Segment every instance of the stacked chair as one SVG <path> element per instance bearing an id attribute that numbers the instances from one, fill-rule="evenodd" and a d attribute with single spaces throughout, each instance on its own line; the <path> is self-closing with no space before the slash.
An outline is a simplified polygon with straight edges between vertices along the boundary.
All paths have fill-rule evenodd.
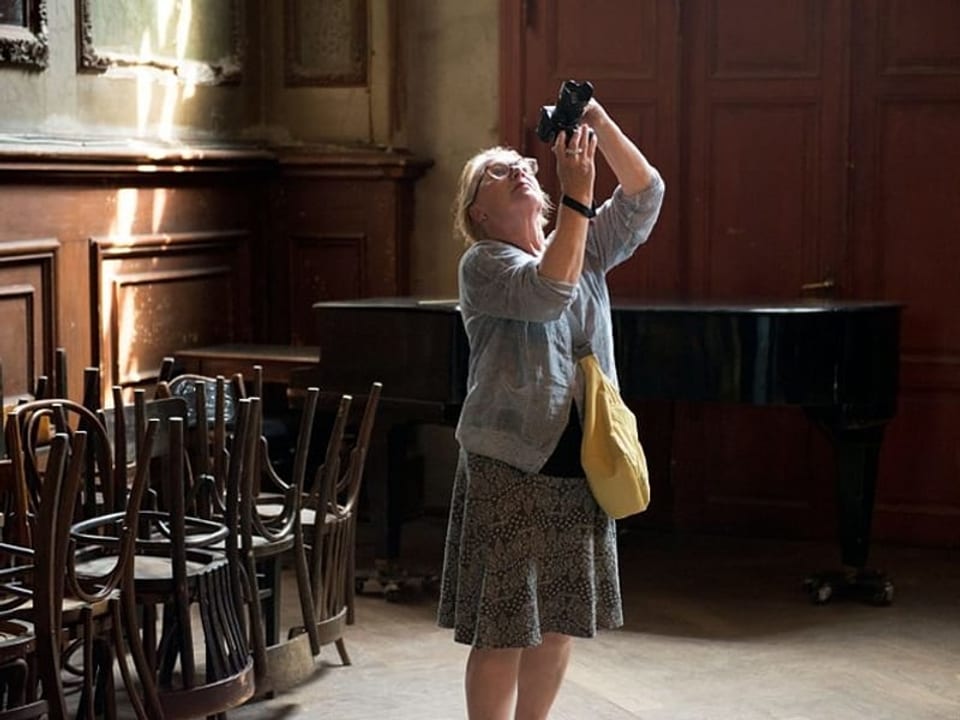
<path id="1" fill-rule="evenodd" d="M 12 468 L 13 521 L 4 534 L 9 555 L 5 563 L 7 571 L 32 561 L 32 600 L 21 608 L 21 619 L 32 624 L 37 637 L 35 664 L 50 717 L 69 717 L 67 695 L 76 696 L 72 703 L 76 717 L 116 717 L 114 670 L 117 661 L 129 691 L 134 683 L 126 665 L 126 638 L 135 637 L 135 609 L 122 588 L 129 587 L 135 536 L 129 529 L 135 528 L 147 481 L 145 465 L 135 473 L 124 510 L 114 512 L 106 503 L 119 505 L 110 486 L 117 477 L 105 442 L 105 430 L 92 412 L 82 406 L 63 399 L 41 399 L 22 404 L 9 413 L 6 426 L 6 442 Z M 97 575 L 82 579 L 76 571 L 78 560 L 72 535 L 74 525 L 95 516 L 111 520 L 118 532 L 98 540 L 112 549 L 112 560 L 102 565 Z M 144 449 L 151 450 L 157 429 L 152 424 L 143 437 Z M 139 716 L 147 717 L 135 693 L 130 696 Z"/>
<path id="2" fill-rule="evenodd" d="M 242 378 L 172 377 L 168 360 L 152 399 L 142 389 L 126 395 L 119 387 L 112 388 L 112 406 L 101 409 L 99 373 L 86 370 L 82 404 L 65 399 L 66 357 L 58 351 L 54 377 L 38 380 L 35 398 L 9 410 L 3 434 L 6 456 L 0 460 L 0 495 L 4 521 L 0 552 L 0 720 L 116 717 L 117 671 L 137 719 L 220 717 L 253 697 L 276 694 L 314 674 L 323 646 L 335 644 L 343 664 L 351 664 L 344 643 L 344 629 L 353 619 L 357 501 L 381 386 L 374 382 L 355 432 L 350 430 L 351 396 L 341 395 L 321 466 L 308 473 L 308 460 L 320 393 L 313 387 L 305 394 L 291 473 L 282 478 L 271 462 L 262 429 L 261 372 L 255 367 L 249 388 Z M 281 568 L 293 565 L 300 613 L 290 628 L 280 630 Z"/>

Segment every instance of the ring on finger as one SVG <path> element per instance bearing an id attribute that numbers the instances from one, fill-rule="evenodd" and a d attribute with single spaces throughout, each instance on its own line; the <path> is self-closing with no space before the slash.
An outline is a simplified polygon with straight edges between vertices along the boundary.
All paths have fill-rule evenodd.
<path id="1" fill-rule="evenodd" d="M 568 156 L 573 156 L 581 154 L 582 150 L 580 149 L 566 149 L 564 153 Z"/>

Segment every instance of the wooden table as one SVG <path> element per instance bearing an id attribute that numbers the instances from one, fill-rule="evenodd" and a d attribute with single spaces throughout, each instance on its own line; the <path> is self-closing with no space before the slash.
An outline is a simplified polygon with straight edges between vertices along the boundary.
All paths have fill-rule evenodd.
<path id="1" fill-rule="evenodd" d="M 264 382 L 280 384 L 288 387 L 293 371 L 301 368 L 316 366 L 320 358 L 320 348 L 316 346 L 294 346 L 248 343 L 216 345 L 180 350 L 174 354 L 184 372 L 194 373 L 214 377 L 220 374 L 227 378 L 238 372 L 243 374 L 245 378 L 251 378 L 253 365 L 261 365 Z"/>

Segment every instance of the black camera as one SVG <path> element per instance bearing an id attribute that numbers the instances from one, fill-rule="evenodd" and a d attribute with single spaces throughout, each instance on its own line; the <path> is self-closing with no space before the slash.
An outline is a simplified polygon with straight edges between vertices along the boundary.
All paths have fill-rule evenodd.
<path id="1" fill-rule="evenodd" d="M 593 95 L 593 86 L 588 80 L 581 83 L 572 80 L 567 80 L 561 85 L 556 105 L 542 107 L 536 133 L 541 140 L 548 143 L 552 143 L 559 132 L 564 131 L 567 135 L 567 140 L 578 125 L 583 111 Z"/>

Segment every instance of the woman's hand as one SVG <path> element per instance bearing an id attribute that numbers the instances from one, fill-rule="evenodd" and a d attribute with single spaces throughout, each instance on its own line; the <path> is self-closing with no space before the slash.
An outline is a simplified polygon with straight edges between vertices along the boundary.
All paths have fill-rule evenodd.
<path id="1" fill-rule="evenodd" d="M 588 125 L 582 123 L 573 131 L 568 140 L 565 132 L 559 132 L 553 146 L 553 152 L 556 158 L 558 177 L 562 193 L 589 207 L 593 202 L 595 174 L 595 157 L 597 146 L 597 135 Z"/>
<path id="2" fill-rule="evenodd" d="M 594 96 L 583 110 L 580 128 L 587 126 L 595 132 L 598 146 L 607 163 L 613 171 L 625 194 L 633 195 L 648 187 L 655 173 L 640 150 L 631 139 L 627 137 Z"/>
<path id="3" fill-rule="evenodd" d="M 589 126 L 599 133 L 602 132 L 602 128 L 610 119 L 606 111 L 601 104 L 597 101 L 595 97 L 592 97 L 584 109 L 581 115 L 581 123 Z"/>

